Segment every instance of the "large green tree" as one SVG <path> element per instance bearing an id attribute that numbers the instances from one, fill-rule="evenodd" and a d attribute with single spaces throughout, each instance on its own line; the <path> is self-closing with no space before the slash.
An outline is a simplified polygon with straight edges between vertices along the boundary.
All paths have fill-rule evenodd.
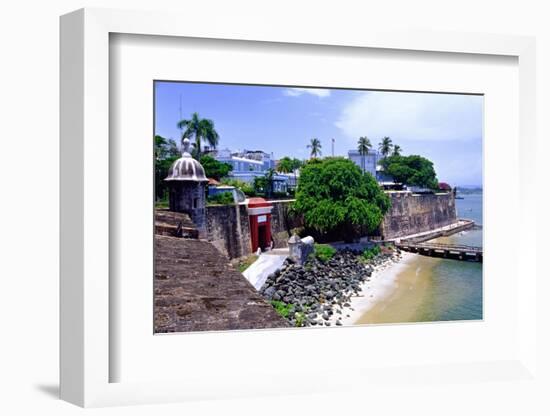
<path id="1" fill-rule="evenodd" d="M 200 158 L 200 162 L 204 169 L 207 178 L 212 178 L 218 180 L 218 181 L 227 176 L 231 172 L 233 168 L 231 164 L 221 162 L 215 159 L 208 155 L 204 155 Z"/>
<path id="2" fill-rule="evenodd" d="M 389 197 L 381 190 L 373 176 L 368 173 L 364 174 L 358 166 L 349 159 L 339 157 L 322 159 L 315 159 L 302 166 L 300 177 L 300 185 L 297 190 L 294 210 L 303 216 L 306 227 L 314 230 L 321 235 L 326 234 L 338 235 L 349 241 L 363 233 L 371 233 L 377 229 L 390 205 Z"/>
<path id="3" fill-rule="evenodd" d="M 197 112 L 194 112 L 190 119 L 186 119 L 180 120 L 177 124 L 178 128 L 183 129 L 182 140 L 185 138 L 194 138 L 194 143 L 195 147 L 194 152 L 196 157 L 200 158 L 202 151 L 202 141 L 205 140 L 211 147 L 215 148 L 219 141 L 219 135 L 216 130 L 213 121 L 209 119 L 202 119 Z"/>
<path id="4" fill-rule="evenodd" d="M 280 159 L 277 165 L 277 171 L 283 173 L 290 173 L 294 171 L 292 160 L 290 157 L 287 156 Z"/>
<path id="5" fill-rule="evenodd" d="M 273 193 L 273 188 L 275 172 L 273 169 L 268 169 L 264 176 L 254 178 L 254 186 L 255 192 L 259 193 L 263 193 L 266 197 L 270 198 Z"/>
<path id="6" fill-rule="evenodd" d="M 278 161 L 277 167 L 277 171 L 283 173 L 294 173 L 294 184 L 296 184 L 296 170 L 300 169 L 304 162 L 296 158 L 292 158 L 285 156 Z"/>
<path id="7" fill-rule="evenodd" d="M 365 158 L 369 151 L 372 147 L 372 145 L 370 141 L 367 136 L 363 136 L 359 138 L 358 143 L 358 149 L 359 153 L 361 156 L 361 168 L 364 173 L 365 171 Z"/>
<path id="8" fill-rule="evenodd" d="M 313 138 L 310 140 L 310 144 L 307 145 L 307 148 L 311 149 L 310 152 L 310 156 L 311 158 L 315 158 L 319 156 L 321 156 L 322 152 L 321 151 L 322 146 L 320 140 L 316 138 Z"/>
<path id="9" fill-rule="evenodd" d="M 155 170 L 155 195 L 157 200 L 164 199 L 167 188 L 164 179 L 167 175 L 169 169 L 173 162 L 181 156 L 179 150 L 175 141 L 171 139 L 167 139 L 159 135 L 154 136 Z"/>
<path id="10" fill-rule="evenodd" d="M 425 187 L 432 189 L 437 189 L 438 185 L 437 176 L 431 161 L 421 156 L 415 155 L 406 156 L 392 155 L 382 160 L 382 164 L 386 173 L 393 177 L 394 181 L 406 184 L 407 185 Z"/>

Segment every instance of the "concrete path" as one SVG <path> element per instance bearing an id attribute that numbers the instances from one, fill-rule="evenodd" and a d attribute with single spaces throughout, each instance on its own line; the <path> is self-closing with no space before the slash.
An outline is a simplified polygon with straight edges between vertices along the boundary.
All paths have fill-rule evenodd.
<path id="1" fill-rule="evenodd" d="M 262 253 L 256 261 L 243 272 L 244 277 L 253 285 L 256 290 L 259 290 L 265 282 L 268 276 L 272 273 L 281 268 L 285 260 L 289 256 L 288 249 L 275 249 L 271 251 Z"/>

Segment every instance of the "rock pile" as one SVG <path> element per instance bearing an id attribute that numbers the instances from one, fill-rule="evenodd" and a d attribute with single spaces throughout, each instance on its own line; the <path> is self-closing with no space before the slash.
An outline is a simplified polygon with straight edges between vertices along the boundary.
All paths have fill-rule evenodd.
<path id="1" fill-rule="evenodd" d="M 392 260 L 394 256 L 399 256 L 398 252 L 392 252 L 381 254 L 367 262 L 361 258 L 361 252 L 347 249 L 336 253 L 329 261 L 323 262 L 315 258 L 310 259 L 305 265 L 301 266 L 297 264 L 290 258 L 286 260 L 281 269 L 270 275 L 260 290 L 260 294 L 268 301 L 278 301 L 290 305 L 287 319 L 292 326 L 313 326 L 320 325 L 331 326 L 331 321 L 336 325 L 342 325 L 341 319 L 343 314 L 350 310 L 350 297 L 359 295 L 362 290 L 361 285 L 369 279 L 375 269 L 385 263 Z M 333 319 L 334 313 L 338 316 Z"/>

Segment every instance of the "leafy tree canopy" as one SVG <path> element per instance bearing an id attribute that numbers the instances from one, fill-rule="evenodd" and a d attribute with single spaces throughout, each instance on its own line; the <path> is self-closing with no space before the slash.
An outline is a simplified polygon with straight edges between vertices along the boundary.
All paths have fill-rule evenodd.
<path id="1" fill-rule="evenodd" d="M 211 178 L 218 180 L 226 176 L 230 173 L 233 168 L 231 164 L 221 162 L 208 155 L 204 155 L 200 158 L 200 162 L 204 169 L 206 177 Z"/>
<path id="2" fill-rule="evenodd" d="M 167 186 L 164 182 L 164 179 L 167 175 L 169 169 L 173 162 L 181 156 L 175 141 L 171 139 L 167 139 L 157 134 L 154 139 L 155 139 L 155 189 L 156 199 L 159 200 L 166 196 Z"/>
<path id="3" fill-rule="evenodd" d="M 304 163 L 300 160 L 295 158 L 291 158 L 287 156 L 285 156 L 279 160 L 279 162 L 277 166 L 277 170 L 280 172 L 287 173 L 291 173 L 300 168 L 303 164 Z"/>
<path id="4" fill-rule="evenodd" d="M 156 160 L 162 160 L 170 158 L 174 159 L 174 160 L 180 157 L 180 153 L 178 149 L 177 145 L 175 141 L 171 139 L 167 139 L 159 135 L 155 135 L 155 156 Z"/>
<path id="5" fill-rule="evenodd" d="M 408 185 L 424 187 L 435 189 L 438 187 L 438 180 L 432 162 L 426 158 L 416 155 L 405 156 L 393 155 L 385 158 L 381 162 L 386 173 L 393 177 L 396 182 L 400 182 Z"/>
<path id="6" fill-rule="evenodd" d="M 273 193 L 273 185 L 275 173 L 274 169 L 268 169 L 264 176 L 254 178 L 253 186 L 256 193 L 263 193 L 267 197 L 271 197 Z"/>
<path id="7" fill-rule="evenodd" d="M 233 186 L 238 189 L 240 189 L 245 195 L 250 196 L 255 196 L 256 194 L 254 187 L 254 186 L 246 182 L 235 179 L 224 178 L 221 182 L 226 185 Z"/>
<path id="8" fill-rule="evenodd" d="M 362 173 L 359 167 L 349 159 L 336 158 L 313 159 L 304 165 L 301 171 L 300 181 L 294 205 L 295 212 L 303 214 L 305 225 L 321 233 L 333 232 L 339 230 L 349 236 L 356 234 L 358 228 L 365 228 L 369 234 L 377 229 L 390 205 L 389 199 L 382 191 L 373 177 L 368 173 Z"/>

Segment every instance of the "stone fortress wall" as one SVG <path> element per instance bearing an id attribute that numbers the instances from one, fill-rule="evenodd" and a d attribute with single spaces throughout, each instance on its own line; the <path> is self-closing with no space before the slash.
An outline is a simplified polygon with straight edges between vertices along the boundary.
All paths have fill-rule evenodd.
<path id="1" fill-rule="evenodd" d="M 211 242 L 216 248 L 231 259 L 248 255 L 252 253 L 249 217 L 245 203 L 237 205 L 212 205 L 206 207 L 206 228 L 207 240 Z M 286 247 L 289 236 L 287 230 L 287 226 L 291 229 L 301 225 L 301 220 L 289 218 L 288 211 L 292 201 L 270 201 L 273 206 L 271 221 L 272 235 L 275 248 Z"/>
<path id="2" fill-rule="evenodd" d="M 457 221 L 455 202 L 453 194 L 416 194 L 397 192 L 390 192 L 391 206 L 380 227 L 380 233 L 383 239 L 390 239 L 432 230 L 451 224 Z M 251 245 L 250 226 L 246 205 L 206 206 L 206 229 L 207 239 L 220 251 L 231 259 L 248 255 L 252 253 Z M 272 235 L 275 248 L 287 247 L 289 236 L 288 230 L 302 226 L 302 219 L 288 214 L 292 201 L 269 201 L 273 204 L 272 217 Z"/>
<path id="3" fill-rule="evenodd" d="M 244 256 L 251 254 L 251 240 L 249 218 L 246 205 L 242 204 L 236 205 L 212 205 L 206 207 L 206 228 L 207 240 L 213 244 L 217 249 L 231 259 Z"/>
<path id="4" fill-rule="evenodd" d="M 455 202 L 454 197 L 452 193 L 437 194 L 415 194 L 399 192 L 390 192 L 391 208 L 385 216 L 380 228 L 380 233 L 383 239 L 391 239 L 433 230 L 449 225 L 457 221 Z"/>

